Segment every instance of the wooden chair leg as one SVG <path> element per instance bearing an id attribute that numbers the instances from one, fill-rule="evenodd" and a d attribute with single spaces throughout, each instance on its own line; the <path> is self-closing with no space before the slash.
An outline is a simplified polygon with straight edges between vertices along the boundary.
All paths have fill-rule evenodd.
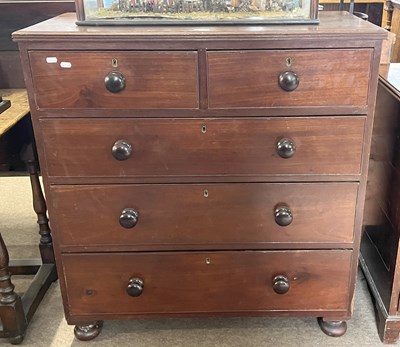
<path id="1" fill-rule="evenodd" d="M 37 167 L 37 162 L 34 160 L 28 160 L 27 165 L 28 171 L 30 175 L 31 189 L 32 187 L 33 205 L 34 211 L 36 212 L 38 219 L 39 228 L 40 240 L 39 246 L 43 264 L 51 264 L 55 262 L 54 257 L 53 247 L 51 233 L 47 216 L 47 208 L 45 199 L 42 190 L 39 178 Z"/>
<path id="2" fill-rule="evenodd" d="M 18 344 L 22 342 L 24 337 L 27 326 L 27 323 L 23 308 L 21 297 L 14 292 L 14 286 L 12 283 L 10 273 L 8 267 L 9 261 L 9 257 L 7 249 L 2 237 L 0 233 L 0 315 L 3 327 L 1 336 L 8 337 L 12 344 Z"/>

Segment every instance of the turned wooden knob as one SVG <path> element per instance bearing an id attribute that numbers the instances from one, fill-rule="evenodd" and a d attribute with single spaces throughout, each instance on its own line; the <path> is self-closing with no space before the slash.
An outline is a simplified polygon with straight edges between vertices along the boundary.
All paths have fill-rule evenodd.
<path id="1" fill-rule="evenodd" d="M 291 71 L 288 71 L 281 73 L 279 77 L 279 84 L 282 89 L 286 91 L 292 91 L 296 89 L 298 87 L 299 83 L 299 78 L 297 74 L 295 72 Z"/>
<path id="2" fill-rule="evenodd" d="M 144 282 L 142 279 L 138 278 L 131 278 L 129 282 L 126 290 L 129 295 L 133 297 L 137 297 L 141 295 L 143 291 L 144 287 Z"/>
<path id="3" fill-rule="evenodd" d="M 122 227 L 127 228 L 127 229 L 132 228 L 137 224 L 139 215 L 137 211 L 132 208 L 127 208 L 122 211 L 120 216 L 119 218 L 119 222 Z"/>
<path id="4" fill-rule="evenodd" d="M 121 139 L 115 142 L 112 148 L 112 154 L 114 158 L 120 161 L 126 160 L 130 157 L 132 153 L 133 147 L 127 140 Z"/>
<path id="5" fill-rule="evenodd" d="M 294 155 L 296 151 L 296 146 L 293 140 L 289 138 L 283 138 L 277 142 L 276 147 L 277 152 L 280 157 L 284 159 L 288 159 L 294 156 Z"/>
<path id="6" fill-rule="evenodd" d="M 105 77 L 104 82 L 105 86 L 107 90 L 113 93 L 115 93 L 119 92 L 125 88 L 126 81 L 125 78 L 122 73 L 116 71 L 112 71 Z"/>
<path id="7" fill-rule="evenodd" d="M 279 275 L 274 277 L 272 286 L 274 291 L 278 294 L 284 294 L 288 292 L 290 287 L 288 278 L 286 276 L 282 275 Z"/>
<path id="8" fill-rule="evenodd" d="M 275 209 L 274 214 L 275 221 L 278 225 L 283 226 L 287 226 L 291 224 L 293 220 L 293 216 L 291 210 L 288 206 L 280 206 Z"/>

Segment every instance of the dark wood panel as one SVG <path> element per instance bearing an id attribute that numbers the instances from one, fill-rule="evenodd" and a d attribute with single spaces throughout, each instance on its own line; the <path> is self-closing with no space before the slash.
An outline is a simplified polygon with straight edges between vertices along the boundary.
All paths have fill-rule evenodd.
<path id="1" fill-rule="evenodd" d="M 378 321 L 378 329 L 381 340 L 385 343 L 394 343 L 398 340 L 400 328 L 399 311 L 399 297 L 400 293 L 399 270 L 400 251 L 399 246 L 400 232 L 400 200 L 399 196 L 400 186 L 400 164 L 399 119 L 400 113 L 399 93 L 386 74 L 381 74 L 379 82 L 372 139 L 372 144 L 368 177 L 366 208 L 364 218 L 364 232 L 362 241 L 360 262 L 366 276 L 375 303 Z"/>
<path id="2" fill-rule="evenodd" d="M 129 108 L 133 109 L 162 108 L 184 108 L 193 109 L 198 108 L 199 103 L 198 98 L 197 53 L 192 51 L 184 52 L 125 52 L 121 51 L 111 52 L 35 52 L 30 52 L 30 60 L 32 68 L 33 82 L 36 91 L 35 95 L 37 107 L 42 108 L 114 108 L 118 109 Z M 114 71 L 118 71 L 124 76 L 126 85 L 124 89 L 116 93 L 108 91 L 105 86 L 105 76 Z M 49 58 L 56 63 L 49 63 Z M 116 59 L 116 64 L 111 62 Z M 63 67 L 65 64 L 70 67 Z"/>
<path id="3" fill-rule="evenodd" d="M 6 89 L 25 88 L 25 84 L 24 82 L 22 68 L 18 51 L 0 51 L 0 89 Z"/>
<path id="4" fill-rule="evenodd" d="M 311 175 L 324 174 L 359 174 L 365 121 L 364 117 L 312 117 L 307 118 L 243 119 L 128 119 L 98 119 L 94 121 L 90 119 L 62 119 L 42 120 L 41 125 L 49 176 L 66 176 L 73 177 L 90 176 L 94 177 L 111 176 L 117 177 L 228 176 L 292 175 L 297 174 Z M 122 161 L 116 160 L 112 154 L 113 143 L 121 139 L 126 140 L 133 148 L 131 157 Z M 277 144 L 283 137 L 292 139 L 296 147 L 295 155 L 288 159 L 281 158 L 277 152 Z"/>
<path id="5" fill-rule="evenodd" d="M 320 50 L 298 51 L 262 51 L 218 52 L 208 52 L 208 82 L 209 104 L 210 108 L 299 106 L 366 105 L 371 64 L 372 50 Z M 280 74 L 289 71 L 296 73 L 299 79 L 298 87 L 293 91 L 286 91 L 281 88 L 278 82 Z"/>
<path id="6" fill-rule="evenodd" d="M 349 302 L 348 290 L 350 266 L 352 251 L 336 251 L 215 252 L 170 253 L 100 254 L 63 255 L 62 260 L 68 292 L 68 309 L 70 314 L 133 314 L 153 313 L 234 312 L 271 310 L 282 311 L 291 310 L 294 315 L 296 310 L 347 310 Z M 277 294 L 272 287 L 272 281 L 276 275 L 285 275 L 288 279 L 290 287 L 286 294 Z M 139 297 L 129 296 L 126 290 L 129 280 L 138 277 L 144 281 L 144 290 Z"/>
<path id="7" fill-rule="evenodd" d="M 17 88 L 25 88 L 25 86 L 19 54 L 18 47 L 16 43 L 12 41 L 11 33 L 15 31 L 53 17 L 62 13 L 75 11 L 74 1 L 60 1 L 56 0 L 50 1 L 19 1 L 7 0 L 0 3 L 0 11 L 1 15 L 0 26 L 0 88 L 4 89 Z"/>
<path id="8" fill-rule="evenodd" d="M 195 249 L 201 245 L 208 245 L 208 249 L 219 249 L 225 242 L 241 250 L 243 243 L 268 243 L 285 242 L 287 248 L 296 247 L 295 243 L 352 243 L 356 200 L 358 184 L 354 183 L 288 184 L 267 184 L 147 185 L 79 186 L 52 186 L 52 212 L 55 216 L 52 225 L 60 245 L 129 245 L 134 250 L 144 245 L 149 245 L 161 249 L 173 249 L 174 245 L 183 245 Z M 125 228 L 119 224 L 122 211 L 128 208 L 133 209 L 138 213 L 136 226 L 130 228 Z M 275 210 L 284 206 L 290 209 L 293 220 L 288 226 L 279 226 L 275 220 Z"/>
<path id="9" fill-rule="evenodd" d="M 43 21 L 63 13 L 75 11 L 75 2 L 72 0 L 59 1 L 55 0 L 49 1 L 34 1 L 28 0 L 22 1 L 14 0 L 0 1 L 0 13 L 5 14 L 1 16 L 0 27 L 0 51 L 19 51 L 16 43 L 12 42 L 11 34 L 15 31 Z"/>
<path id="10" fill-rule="evenodd" d="M 399 127 L 400 104 L 389 90 L 381 82 L 378 87 L 377 98 L 375 113 L 370 156 L 366 196 L 363 225 L 380 225 L 385 223 L 386 216 L 388 213 L 389 193 L 393 190 L 393 183 L 392 179 L 395 165 L 394 160 L 397 137 L 398 137 Z"/>

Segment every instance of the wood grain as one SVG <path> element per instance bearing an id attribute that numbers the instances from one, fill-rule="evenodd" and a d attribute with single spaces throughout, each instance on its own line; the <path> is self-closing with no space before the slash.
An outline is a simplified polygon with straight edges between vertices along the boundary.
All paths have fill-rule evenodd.
<path id="1" fill-rule="evenodd" d="M 358 185 L 355 183 L 275 184 L 259 184 L 178 184 L 164 185 L 52 186 L 51 190 L 54 216 L 53 233 L 57 233 L 61 245 L 103 246 L 118 245 L 130 246 L 131 250 L 144 249 L 150 245 L 159 249 L 174 249 L 178 244 L 193 249 L 201 246 L 216 250 L 228 243 L 235 248 L 241 249 L 243 244 L 257 243 L 256 247 L 260 248 L 265 243 L 285 242 L 287 248 L 297 248 L 296 243 L 348 243 L 350 247 L 353 240 L 353 228 L 355 212 L 355 204 Z M 288 206 L 293 213 L 293 222 L 285 228 L 276 224 L 274 216 L 275 208 L 283 205 Z M 133 208 L 139 213 L 139 222 L 131 229 L 125 229 L 119 223 L 119 218 L 124 208 Z M 206 189 L 208 196 L 203 196 Z"/>
<path id="2" fill-rule="evenodd" d="M 105 32 L 104 27 L 88 27 L 76 26 L 76 13 L 68 13 L 42 23 L 38 25 L 23 29 L 13 33 L 13 39 L 17 41 L 30 41 L 40 39 L 40 45 L 44 47 L 49 40 L 58 44 L 62 41 L 69 43 L 74 40 L 74 46 L 88 40 L 96 46 L 97 43 L 110 44 L 119 40 L 123 40 L 127 43 L 126 49 L 131 48 L 131 44 L 135 44 L 146 42 L 147 46 L 151 46 L 154 40 L 158 47 L 162 41 L 171 41 L 175 47 L 183 42 L 193 42 L 202 40 L 202 47 L 211 48 L 218 39 L 218 47 L 222 45 L 227 49 L 238 44 L 242 46 L 247 46 L 252 42 L 258 41 L 260 47 L 270 46 L 275 48 L 282 45 L 288 46 L 288 41 L 291 49 L 295 47 L 302 48 L 307 41 L 312 41 L 315 48 L 325 43 L 329 47 L 342 47 L 347 45 L 353 47 L 370 47 L 372 40 L 384 40 L 387 36 L 387 32 L 383 29 L 356 18 L 347 12 L 323 11 L 319 13 L 320 25 L 267 25 L 254 27 L 250 25 L 244 26 L 237 25 L 231 26 L 163 26 L 161 31 L 160 26 L 136 27 L 119 26 L 109 27 Z"/>
<path id="3" fill-rule="evenodd" d="M 321 13 L 321 25 L 284 26 L 146 27 L 77 27 L 74 16 L 65 15 L 13 34 L 20 46 L 47 196 L 67 323 L 83 325 L 104 318 L 113 319 L 164 316 L 248 315 L 322 317 L 326 320 L 346 320 L 351 318 L 358 256 L 381 43 L 386 36 L 385 31 L 346 13 Z M 160 53 L 175 60 L 139 61 L 145 69 L 139 75 L 143 93 L 138 100 L 131 84 L 125 86 L 130 98 L 120 98 L 120 93 L 106 98 L 100 88 L 105 71 L 81 59 L 59 80 L 56 68 L 49 74 L 46 67 L 37 75 L 39 60 L 31 72 L 33 54 L 62 52 L 75 57 L 104 55 L 108 69 L 114 51 L 151 58 Z M 289 200 L 295 211 L 293 224 L 277 233 L 266 209 Z M 301 78 L 299 88 L 283 96 L 274 91 L 283 68 L 294 68 Z M 121 235 L 117 220 L 124 207 L 138 208 L 140 224 Z M 112 145 L 122 138 L 133 145 L 133 155 L 126 161 L 116 161 L 111 154 Z M 279 296 L 271 290 L 271 278 L 279 273 L 288 276 L 292 286 L 288 294 Z M 140 298 L 132 298 L 126 294 L 127 282 L 134 276 L 144 276 L 145 290 Z M 296 153 L 291 159 L 281 159 L 275 146 L 284 136 L 295 141 Z M 187 53 L 189 70 L 182 73 L 178 83 L 163 83 L 169 66 L 176 70 Z M 90 92 L 76 93 L 72 87 L 86 85 L 93 69 L 97 84 L 89 85 Z M 85 80 L 67 76 L 76 66 L 81 66 Z M 137 60 L 127 60 L 128 71 L 133 71 Z M 183 96 L 179 98 L 170 90 L 178 90 Z M 266 82 L 266 70 L 274 78 Z M 145 92 L 160 90 L 160 96 Z M 185 89 L 186 78 L 193 82 Z"/>
<path id="4" fill-rule="evenodd" d="M 391 5 L 393 6 L 393 10 L 391 23 L 391 27 L 390 31 L 396 34 L 397 38 L 394 45 L 392 53 L 391 62 L 395 63 L 399 63 L 400 61 L 400 42 L 399 38 L 400 32 L 400 3 L 397 1 L 391 1 Z"/>
<path id="5" fill-rule="evenodd" d="M 1 114 L 0 131 L 0 137 L 4 134 L 10 129 L 19 121 L 29 113 L 29 107 L 27 93 L 26 89 L 0 89 L 0 94 L 4 100 L 11 100 L 11 106 Z"/>
<path id="6" fill-rule="evenodd" d="M 324 251 L 226 252 L 192 252 L 97 254 L 77 254 L 63 255 L 62 260 L 68 291 L 68 306 L 71 314 L 108 314 L 113 313 L 118 315 L 152 313 L 236 312 L 274 310 L 278 311 L 293 310 L 344 310 L 348 303 L 349 268 L 352 251 L 340 251 Z M 272 281 L 275 276 L 283 273 L 289 278 L 290 288 L 288 293 L 281 295 L 276 294 L 272 288 Z M 127 283 L 133 276 L 144 279 L 144 291 L 140 297 L 131 297 L 126 292 Z M 211 264 L 205 264 L 208 257 Z"/>
<path id="7" fill-rule="evenodd" d="M 333 50 L 271 51 L 208 52 L 208 91 L 210 108 L 263 107 L 315 106 L 350 105 L 366 105 L 371 62 L 372 50 Z M 278 83 L 279 75 L 286 71 L 293 71 L 298 75 L 300 82 L 296 90 L 289 92 L 282 89 Z M 287 59 L 291 59 L 291 64 L 287 64 Z"/>
<path id="8" fill-rule="evenodd" d="M 286 175 L 299 174 L 309 175 L 322 174 L 359 174 L 365 117 L 310 117 L 308 118 L 281 118 L 271 119 L 265 118 L 189 119 L 98 119 L 94 121 L 90 119 L 43 119 L 41 122 L 49 176 L 82 177 L 119 177 L 236 176 Z M 133 147 L 132 155 L 128 160 L 118 161 L 111 155 L 111 148 L 118 139 L 126 139 Z M 276 153 L 276 144 L 282 137 L 290 137 L 296 145 L 296 153 L 291 159 L 283 159 Z M 202 132 L 202 126 L 206 126 L 206 133 Z"/>
<path id="9" fill-rule="evenodd" d="M 38 108 L 113 108 L 117 109 L 128 108 L 136 109 L 145 108 L 198 108 L 197 53 L 192 51 L 182 52 L 126 52 L 122 51 L 106 52 L 70 52 L 66 51 L 54 52 L 36 52 L 30 52 L 30 60 L 32 68 L 33 81 L 36 92 L 36 103 Z M 126 80 L 126 88 L 118 93 L 111 93 L 105 88 L 104 79 L 111 71 L 117 71 L 123 74 Z M 46 63 L 46 57 L 56 58 L 57 63 Z M 61 68 L 61 62 L 72 64 L 70 68 Z M 117 60 L 118 67 L 112 65 L 113 58 Z"/>

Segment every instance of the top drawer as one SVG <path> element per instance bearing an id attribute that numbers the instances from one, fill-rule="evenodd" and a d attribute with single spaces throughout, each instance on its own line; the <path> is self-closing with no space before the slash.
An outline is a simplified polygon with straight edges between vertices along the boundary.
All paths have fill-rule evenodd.
<path id="1" fill-rule="evenodd" d="M 163 108 L 180 108 L 193 109 L 198 108 L 198 98 L 197 53 L 192 51 L 184 52 L 91 52 L 71 52 L 67 51 L 53 52 L 35 51 L 29 53 L 37 108 L 123 108 L 140 109 Z M 111 72 L 118 72 L 122 74 L 125 86 L 120 92 L 110 92 L 105 85 L 105 79 Z M 118 76 L 113 74 L 108 83 L 112 83 L 112 77 L 117 79 L 113 85 L 118 87 Z"/>
<path id="2" fill-rule="evenodd" d="M 367 104 L 368 87 L 370 76 L 372 50 L 368 49 L 354 50 L 340 50 L 336 50 L 270 51 L 242 51 L 208 52 L 208 96 L 210 109 L 231 108 L 322 106 L 363 106 Z M 291 91 L 284 90 L 280 85 L 289 89 L 296 88 Z"/>

